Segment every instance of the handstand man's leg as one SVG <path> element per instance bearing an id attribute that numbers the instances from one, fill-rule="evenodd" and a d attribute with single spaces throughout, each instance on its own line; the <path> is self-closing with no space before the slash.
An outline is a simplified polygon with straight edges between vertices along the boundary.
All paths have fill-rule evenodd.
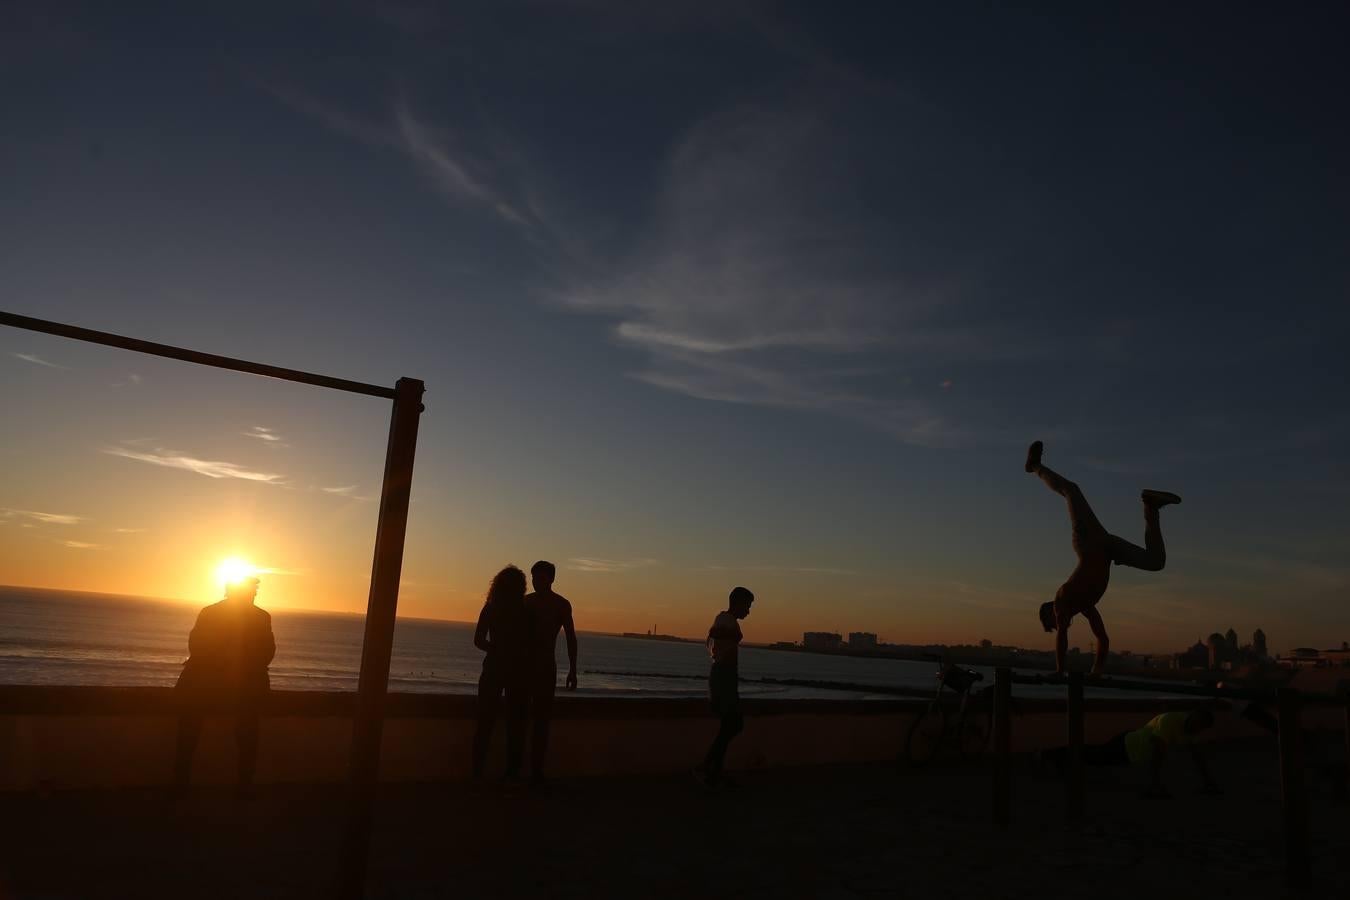
<path id="1" fill-rule="evenodd" d="M 1025 466 L 1026 472 L 1035 474 L 1052 490 L 1064 497 L 1067 501 L 1072 527 L 1074 547 L 1081 555 L 1088 549 L 1085 544 L 1105 535 L 1105 531 L 1099 522 L 1078 485 L 1042 464 L 1043 443 L 1037 440 L 1030 445 Z"/>
<path id="2" fill-rule="evenodd" d="M 1161 507 L 1182 502 L 1180 497 L 1174 493 L 1144 489 L 1141 495 L 1144 504 L 1145 526 L 1145 546 L 1141 547 L 1117 536 L 1111 535 L 1109 549 L 1115 563 L 1149 571 L 1160 571 L 1164 568 L 1166 560 L 1165 546 L 1161 532 L 1159 511 Z"/>

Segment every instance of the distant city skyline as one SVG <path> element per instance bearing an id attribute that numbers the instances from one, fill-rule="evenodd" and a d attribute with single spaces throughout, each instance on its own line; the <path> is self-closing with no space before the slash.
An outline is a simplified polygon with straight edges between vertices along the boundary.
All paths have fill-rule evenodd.
<path id="1" fill-rule="evenodd" d="M 1186 646 L 1217 620 L 1291 648 L 1350 637 L 1350 464 L 1347 135 L 1339 116 L 1349 64 L 1332 9 L 1276 19 L 1259 10 L 1186 8 L 1127 15 L 1093 7 L 1050 19 L 1032 10 L 729 4 L 669 7 L 516 2 L 444 10 L 358 2 L 335 8 L 134 8 L 18 2 L 0 29 L 6 203 L 0 205 L 0 309 L 384 385 L 403 375 L 427 381 L 400 608 L 405 615 L 472 621 L 496 569 L 552 559 L 582 629 L 702 634 L 737 583 L 756 591 L 747 640 L 788 640 L 824 621 L 914 640 L 1050 646 L 1036 615 L 1074 565 L 1063 503 L 1021 470 L 1027 442 L 1045 439 L 1047 462 L 1081 484 L 1109 530 L 1141 539 L 1140 488 L 1177 490 L 1185 502 L 1163 511 L 1168 567 L 1157 575 L 1117 568 L 1101 607 L 1115 647 L 1157 652 Z M 263 607 L 364 610 L 388 412 L 386 404 L 0 329 L 0 572 L 7 583 L 211 601 L 221 560 L 240 556 L 263 570 Z"/>

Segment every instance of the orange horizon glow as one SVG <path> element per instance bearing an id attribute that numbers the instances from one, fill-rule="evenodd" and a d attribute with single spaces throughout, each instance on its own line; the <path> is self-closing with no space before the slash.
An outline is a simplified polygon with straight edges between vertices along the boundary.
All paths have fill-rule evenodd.
<path id="1" fill-rule="evenodd" d="M 230 556 L 220 561 L 215 570 L 216 578 L 222 588 L 226 588 L 243 583 L 250 579 L 256 579 L 262 570 L 245 559 L 237 556 Z"/>

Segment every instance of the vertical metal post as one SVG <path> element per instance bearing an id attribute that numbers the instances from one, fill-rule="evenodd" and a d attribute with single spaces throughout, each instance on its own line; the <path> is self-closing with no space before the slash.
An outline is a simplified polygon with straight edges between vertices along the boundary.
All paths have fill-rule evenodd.
<path id="1" fill-rule="evenodd" d="M 1297 689 L 1281 688 L 1277 690 L 1279 756 L 1280 760 L 1286 880 L 1290 887 L 1305 888 L 1309 881 L 1308 827 L 1302 751 L 1301 700 Z"/>
<path id="2" fill-rule="evenodd" d="M 389 673 L 416 444 L 424 385 L 420 380 L 403 378 L 396 383 L 379 512 L 351 745 L 350 772 L 350 807 L 336 895 L 348 898 L 359 898 L 364 895 L 384 713 L 384 707 Z"/>
<path id="3" fill-rule="evenodd" d="M 1084 811 L 1084 771 L 1083 752 L 1084 740 L 1083 673 L 1071 672 L 1068 677 L 1067 692 L 1068 767 L 1066 816 L 1069 824 L 1074 825 L 1082 824 Z"/>
<path id="4" fill-rule="evenodd" d="M 1350 688 L 1347 688 L 1343 694 L 1344 712 L 1344 729 L 1346 773 L 1345 782 L 1342 787 L 1345 792 L 1343 797 L 1350 800 Z"/>
<path id="5" fill-rule="evenodd" d="M 1010 755 L 1011 733 L 1011 671 L 1005 667 L 996 668 L 994 698 L 994 740 L 995 744 L 993 782 L 993 816 L 995 824 L 1000 827 L 1006 827 L 1010 824 L 1011 762 Z"/>

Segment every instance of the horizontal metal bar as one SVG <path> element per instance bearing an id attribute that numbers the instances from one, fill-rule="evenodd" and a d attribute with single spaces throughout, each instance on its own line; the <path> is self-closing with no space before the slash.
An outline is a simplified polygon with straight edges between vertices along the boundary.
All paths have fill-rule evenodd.
<path id="1" fill-rule="evenodd" d="M 9 326 L 197 364 L 383 398 L 392 400 L 395 396 L 395 388 L 369 384 L 195 351 L 128 337 L 0 311 L 0 324 Z"/>
<path id="2" fill-rule="evenodd" d="M 1275 702 L 1276 687 L 1264 689 L 1244 688 L 1215 688 L 1194 684 L 1170 682 L 1163 680 L 1129 680 L 1108 676 L 1088 678 L 1084 680 L 1085 687 L 1126 691 L 1138 691 L 1221 699 L 1233 699 Z M 1044 675 L 1026 675 L 1014 673 L 1011 678 L 1014 683 L 1028 685 L 1067 685 L 1067 678 Z M 1340 705 L 1345 700 L 1331 694 L 1303 693 L 1302 698 L 1307 703 L 1318 705 Z"/>

